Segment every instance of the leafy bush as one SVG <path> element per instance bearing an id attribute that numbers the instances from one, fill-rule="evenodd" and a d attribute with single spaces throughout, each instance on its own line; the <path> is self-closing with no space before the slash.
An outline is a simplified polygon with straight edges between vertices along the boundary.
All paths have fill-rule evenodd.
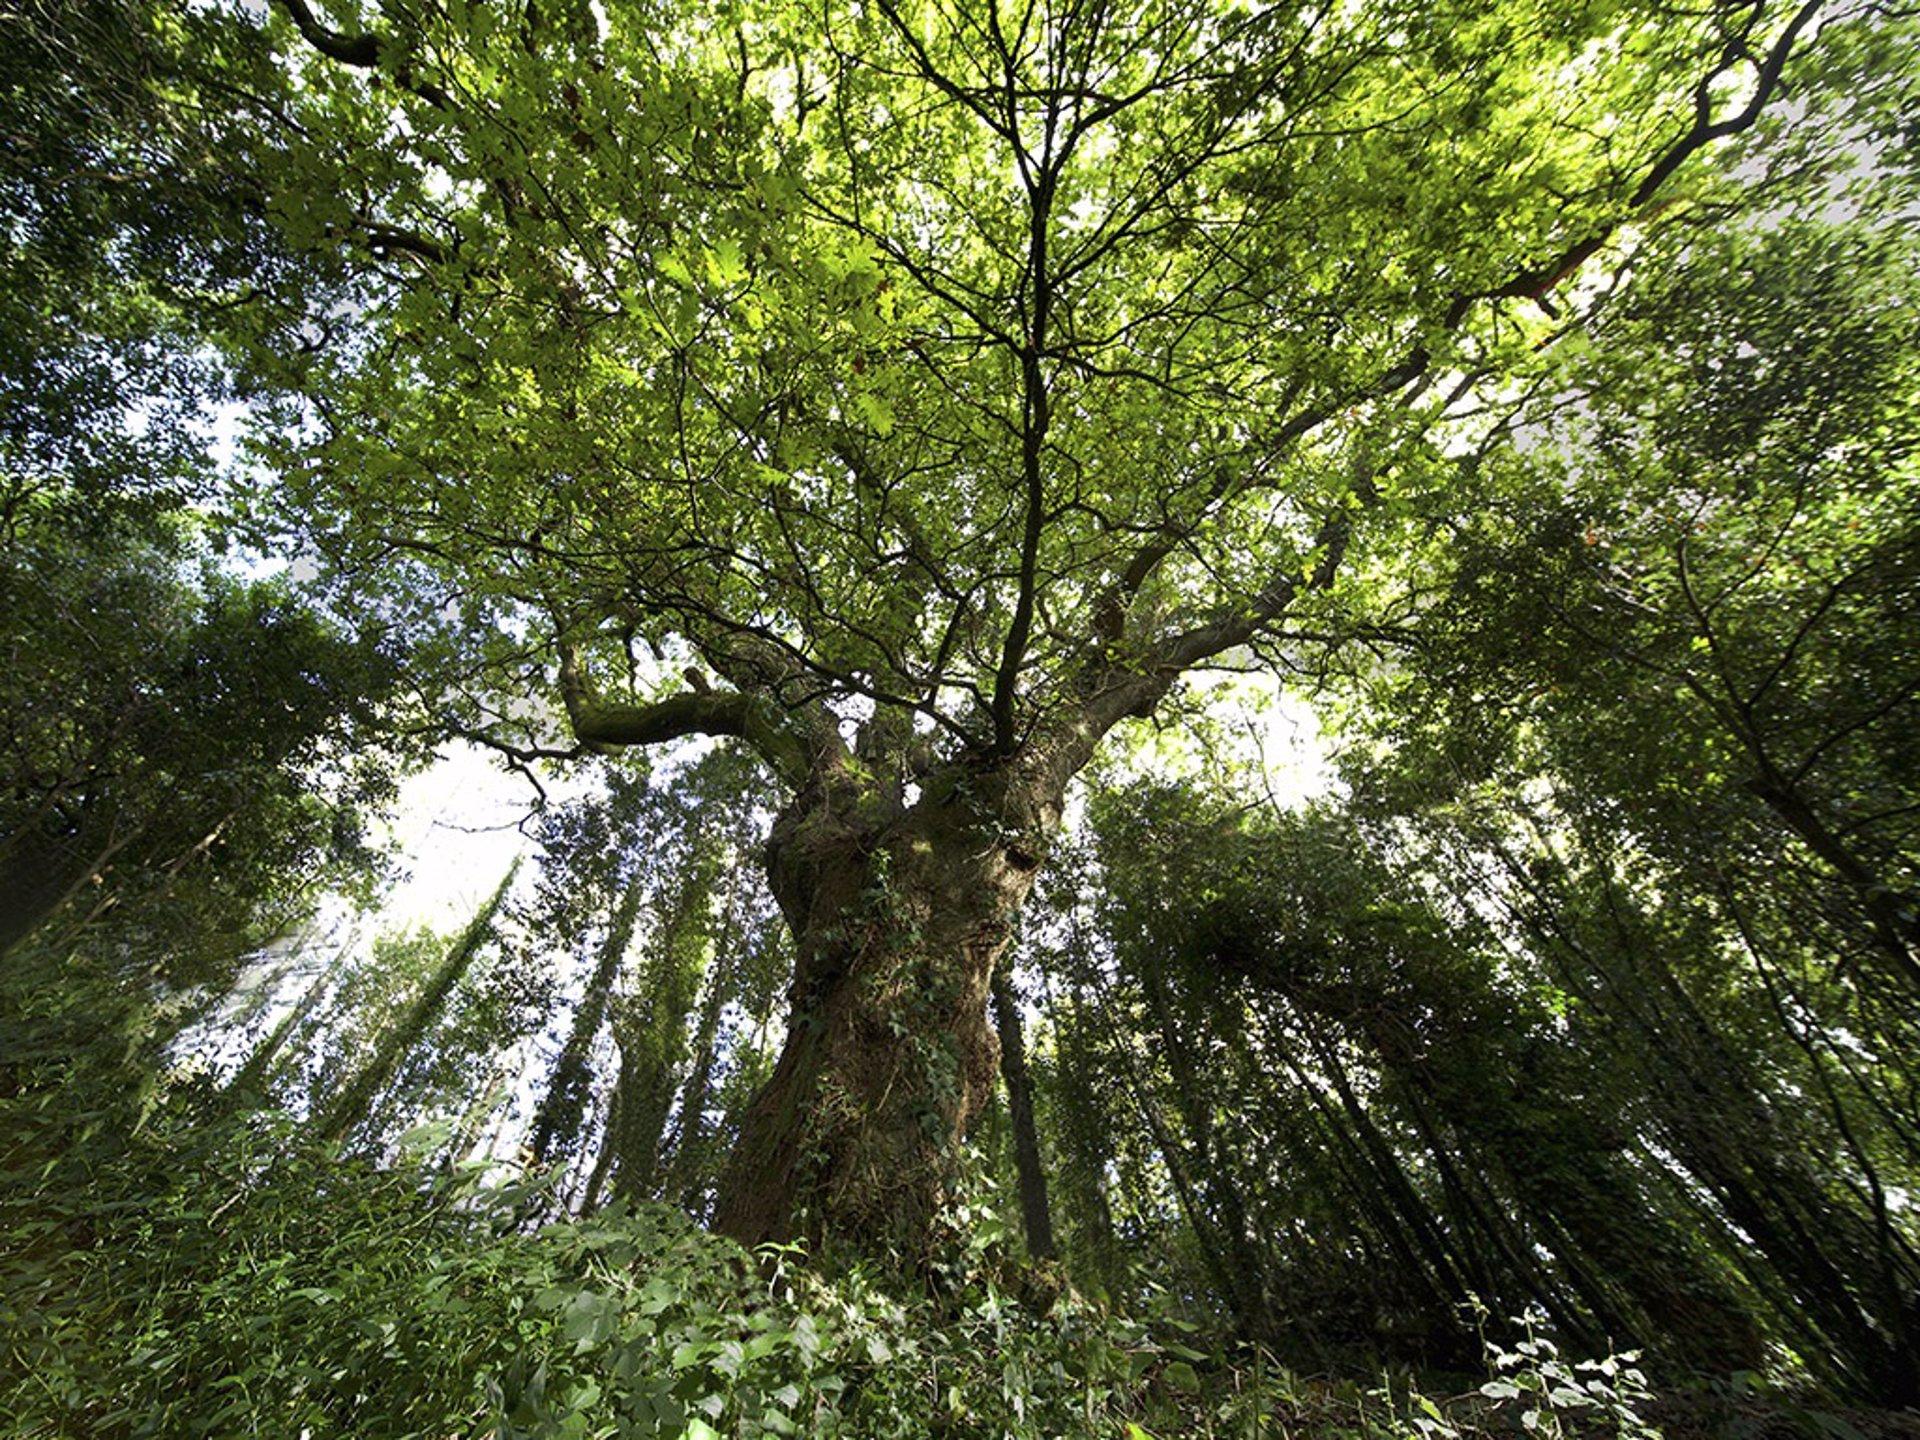
<path id="1" fill-rule="evenodd" d="M 588 1219 L 525 1230 L 542 1194 L 534 1183 L 491 1184 L 475 1169 L 439 1173 L 347 1163 L 257 1123 L 221 1138 L 133 1143 L 74 1188 L 64 1163 L 30 1191 L 12 1176 L 0 1319 L 8 1340 L 0 1403 L 17 1436 L 126 1436 L 581 1437 L 1107 1435 L 1171 1420 L 1200 1379 L 1185 1356 L 1074 1298 L 1016 1297 L 986 1241 L 962 1251 L 931 1289 L 905 1300 L 859 1269 L 827 1280 L 776 1249 L 756 1259 L 664 1207 L 611 1208 Z"/>
<path id="2" fill-rule="evenodd" d="M 1654 1397 L 1638 1365 L 1638 1351 L 1572 1362 L 1562 1359 L 1557 1345 L 1544 1333 L 1545 1315 L 1535 1307 L 1514 1320 L 1522 1335 L 1510 1349 L 1490 1341 L 1486 1344 L 1488 1363 L 1495 1377 L 1480 1386 L 1481 1395 L 1517 1409 L 1524 1429 L 1547 1440 L 1564 1440 L 1568 1435 L 1597 1430 L 1627 1440 L 1659 1440 L 1660 1432 L 1643 1417 L 1642 1410 Z"/>

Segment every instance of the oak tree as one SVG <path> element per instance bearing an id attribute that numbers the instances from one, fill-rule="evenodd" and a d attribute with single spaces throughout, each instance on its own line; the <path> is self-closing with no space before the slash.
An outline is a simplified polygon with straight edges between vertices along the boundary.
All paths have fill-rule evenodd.
<path id="1" fill-rule="evenodd" d="M 778 795 L 767 876 L 797 945 L 785 1050 L 744 1124 L 718 1203 L 718 1227 L 750 1243 L 801 1234 L 914 1253 L 925 1247 L 962 1137 L 996 1075 L 988 987 L 1061 821 L 1069 784 L 1117 725 L 1156 712 L 1189 671 L 1279 644 L 1292 615 L 1366 563 L 1369 519 L 1443 462 L 1435 427 L 1526 373 L 1639 231 L 1733 205 L 1737 184 L 1710 163 L 1720 143 L 1753 127 L 1848 16 L 1772 5 L 1221 4 L 1208 0 L 903 0 L 698 7 L 620 0 L 590 6 L 281 0 L 267 24 L 281 59 L 255 153 L 238 158 L 288 243 L 339 265 L 290 348 L 284 312 L 245 353 L 249 377 L 285 397 L 260 444 L 284 479 L 261 497 L 260 523 L 297 533 L 368 614 L 455 607 L 491 625 L 451 724 L 520 760 L 721 736 L 759 756 Z"/>

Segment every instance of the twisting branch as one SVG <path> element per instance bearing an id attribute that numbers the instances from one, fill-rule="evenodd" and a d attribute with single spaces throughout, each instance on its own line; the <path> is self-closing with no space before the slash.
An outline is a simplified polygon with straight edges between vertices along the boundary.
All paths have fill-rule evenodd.
<path id="1" fill-rule="evenodd" d="M 1149 716 L 1183 673 L 1265 633 L 1284 616 L 1303 592 L 1329 589 L 1337 575 L 1352 535 L 1352 515 L 1342 507 L 1331 512 L 1320 526 L 1314 544 L 1313 569 L 1303 576 L 1292 561 L 1278 565 L 1259 594 L 1224 608 L 1200 624 L 1161 637 L 1134 660 L 1112 662 L 1082 672 L 1078 682 L 1081 698 L 1064 723 L 1063 732 L 1048 749 L 1055 763 L 1070 767 L 1082 763 L 1102 735 L 1125 718 Z M 1371 481 L 1362 475 L 1357 489 L 1369 490 Z"/>
<path id="2" fill-rule="evenodd" d="M 571 727 L 583 745 L 604 751 L 628 746 L 657 744 L 694 735 L 733 737 L 746 741 L 783 779 L 798 785 L 807 769 L 805 748 L 760 698 L 741 691 L 694 690 L 642 705 L 608 702 L 596 694 L 581 670 L 576 645 L 565 638 L 559 644 L 561 694 Z"/>
<path id="3" fill-rule="evenodd" d="M 564 639 L 559 645 L 561 693 L 572 730 L 583 743 L 597 747 L 653 744 L 697 734 L 745 737 L 747 697 L 743 693 L 694 690 L 645 705 L 609 703 L 596 694 L 582 672 L 576 645 Z"/>
<path id="4" fill-rule="evenodd" d="M 1760 62 L 1754 91 L 1743 109 L 1719 122 L 1712 118 L 1712 84 L 1727 72 L 1728 62 L 1723 62 L 1698 82 L 1693 93 L 1693 117 L 1690 126 L 1658 156 L 1628 200 L 1628 211 L 1635 214 L 1650 204 L 1669 178 L 1693 155 L 1711 143 L 1741 133 L 1754 125 L 1779 85 L 1786 64 L 1802 32 L 1818 13 L 1823 0 L 1805 0 Z M 1454 303 L 1463 309 L 1477 298 L 1531 298 L 1553 315 L 1549 294 L 1608 241 L 1628 216 L 1622 215 L 1603 224 L 1598 230 L 1571 244 L 1554 257 L 1519 274 L 1483 296 L 1461 296 Z"/>
<path id="5" fill-rule="evenodd" d="M 332 59 L 355 68 L 382 69 L 395 54 L 394 43 L 390 38 L 370 32 L 356 35 L 348 35 L 330 29 L 321 22 L 305 0 L 277 0 L 301 35 L 314 49 Z M 451 96 L 439 87 L 412 74 L 404 64 L 395 65 L 395 77 L 402 86 L 437 107 L 452 108 Z"/>
<path id="6" fill-rule="evenodd" d="M 1600 250 L 1630 220 L 1645 210 L 1672 175 L 1689 159 L 1711 143 L 1750 129 L 1777 92 L 1787 63 L 1800 39 L 1819 11 L 1823 0 L 1804 0 L 1761 60 L 1753 94 L 1737 113 L 1717 122 L 1711 114 L 1711 88 L 1733 61 L 1730 56 L 1700 80 L 1693 90 L 1693 121 L 1653 161 L 1620 212 L 1546 260 L 1523 269 L 1490 290 L 1455 294 L 1441 317 L 1443 331 L 1457 331 L 1478 301 L 1490 299 L 1532 299 L 1553 315 L 1550 292 Z M 1169 521 L 1134 553 L 1095 603 L 1095 640 L 1111 643 L 1123 634 L 1132 601 L 1159 566 L 1213 519 L 1220 503 L 1240 488 L 1226 480 L 1206 496 L 1199 515 L 1185 523 Z M 1276 436 L 1276 449 L 1311 432 L 1343 410 L 1366 400 L 1384 400 L 1427 380 L 1434 361 L 1425 337 L 1367 384 L 1294 415 Z"/>

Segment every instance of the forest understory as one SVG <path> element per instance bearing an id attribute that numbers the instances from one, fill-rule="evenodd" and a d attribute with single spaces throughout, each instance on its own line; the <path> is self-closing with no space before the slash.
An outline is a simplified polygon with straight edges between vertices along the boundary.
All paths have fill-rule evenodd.
<path id="1" fill-rule="evenodd" d="M 1876 0 L 1260 3 L 1186 0 L 0 0 L 0 1436 L 375 1439 L 824 1436 L 1028 1440 L 1920 1440 L 1920 16 Z"/>

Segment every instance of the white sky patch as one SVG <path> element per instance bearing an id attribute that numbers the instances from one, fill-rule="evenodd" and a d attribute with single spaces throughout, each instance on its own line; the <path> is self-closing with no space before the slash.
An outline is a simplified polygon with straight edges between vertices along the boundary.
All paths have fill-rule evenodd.
<path id="1" fill-rule="evenodd" d="M 522 828 L 532 815 L 537 797 L 527 779 L 503 769 L 498 760 L 474 746 L 449 744 L 434 764 L 404 782 L 387 827 L 387 837 L 403 858 L 403 878 L 378 906 L 378 924 L 390 932 L 424 924 L 444 932 L 466 923 L 490 895 L 515 859 L 533 853 L 533 843 Z M 586 774 L 578 769 L 542 778 L 552 803 L 571 798 L 590 787 Z"/>
<path id="2" fill-rule="evenodd" d="M 1311 704 L 1281 690 L 1269 706 L 1254 717 L 1257 721 L 1252 737 L 1257 765 L 1265 779 L 1269 797 L 1280 808 L 1295 808 L 1333 793 L 1338 783 L 1327 741 Z"/>
<path id="3" fill-rule="evenodd" d="M 1328 745 L 1310 703 L 1288 691 L 1270 674 L 1209 671 L 1192 674 L 1186 682 L 1187 697 L 1199 700 L 1203 711 L 1197 723 L 1170 722 L 1155 731 L 1142 723 L 1120 733 L 1105 757 L 1110 778 L 1211 784 L 1252 804 L 1265 802 L 1279 809 L 1293 809 L 1334 792 L 1338 782 Z"/>

